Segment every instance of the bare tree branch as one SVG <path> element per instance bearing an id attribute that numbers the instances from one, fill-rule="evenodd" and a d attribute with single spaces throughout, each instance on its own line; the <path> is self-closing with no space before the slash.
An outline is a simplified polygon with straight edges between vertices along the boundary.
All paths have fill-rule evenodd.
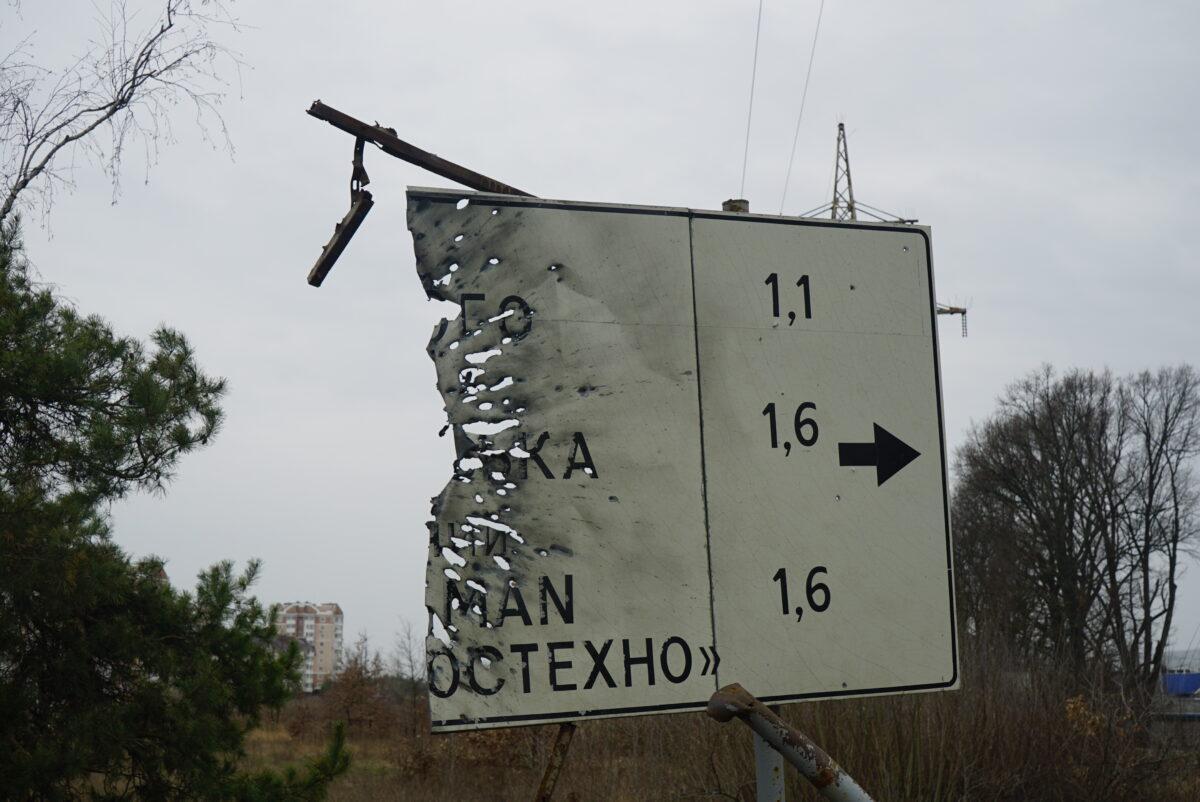
<path id="1" fill-rule="evenodd" d="M 214 127 L 227 147 L 232 147 L 218 108 L 227 87 L 218 73 L 223 66 L 240 67 L 238 55 L 214 39 L 215 29 L 237 30 L 236 20 L 230 15 L 223 0 L 162 0 L 161 13 L 144 25 L 123 0 L 113 0 L 100 20 L 101 35 L 81 58 L 57 73 L 33 63 L 31 40 L 22 40 L 0 63 L 0 223 L 18 209 L 40 207 L 44 213 L 50 209 L 57 186 L 70 186 L 76 155 L 83 154 L 97 160 L 113 181 L 114 202 L 119 195 L 121 169 L 127 145 L 139 140 L 145 145 L 147 166 L 156 160 L 159 143 L 175 141 L 170 121 L 176 106 L 191 106 L 197 126 L 206 138 Z"/>

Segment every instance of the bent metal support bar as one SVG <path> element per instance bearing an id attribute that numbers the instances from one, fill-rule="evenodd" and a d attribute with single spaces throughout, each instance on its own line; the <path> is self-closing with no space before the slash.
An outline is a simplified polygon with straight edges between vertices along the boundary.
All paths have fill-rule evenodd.
<path id="1" fill-rule="evenodd" d="M 364 142 L 370 142 L 386 153 L 470 188 L 484 192 L 522 196 L 531 196 L 526 192 L 476 172 L 417 147 L 399 138 L 394 130 L 377 124 L 369 124 L 315 100 L 306 113 L 356 137 L 351 193 L 351 209 L 335 227 L 334 233 L 323 249 L 308 276 L 308 284 L 319 287 L 346 247 L 373 204 L 371 194 L 361 187 L 368 182 L 362 160 Z"/>
<path id="2" fill-rule="evenodd" d="M 828 755 L 805 735 L 790 726 L 740 685 L 735 683 L 724 687 L 713 694 L 707 706 L 707 714 L 719 722 L 727 722 L 737 716 L 807 778 L 824 798 L 838 802 L 872 802 L 871 796 Z"/>
<path id="3" fill-rule="evenodd" d="M 449 161 L 398 138 L 394 129 L 366 123 L 316 100 L 307 111 L 309 115 L 325 121 L 337 128 L 374 144 L 386 153 L 470 188 L 483 192 L 531 197 L 531 194 Z"/>
<path id="4" fill-rule="evenodd" d="M 334 232 L 330 240 L 323 248 L 307 279 L 310 285 L 319 287 L 373 206 L 372 194 L 364 188 L 370 181 L 363 164 L 363 152 L 365 143 L 362 138 L 356 138 L 355 143 L 350 192 L 351 208 L 342 220 L 335 225 Z"/>

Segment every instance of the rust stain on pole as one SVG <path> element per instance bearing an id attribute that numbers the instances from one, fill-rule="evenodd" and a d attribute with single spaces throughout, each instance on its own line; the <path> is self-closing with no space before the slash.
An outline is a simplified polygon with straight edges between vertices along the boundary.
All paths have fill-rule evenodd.
<path id="1" fill-rule="evenodd" d="M 871 802 L 871 798 L 828 754 L 801 732 L 792 728 L 777 715 L 737 683 L 723 687 L 713 694 L 707 706 L 708 715 L 723 724 L 736 717 L 743 721 L 765 740 L 814 785 L 823 797 L 838 802 Z"/>
<path id="2" fill-rule="evenodd" d="M 552 798 L 558 778 L 565 761 L 567 752 L 577 726 L 569 722 L 560 724 L 543 777 L 535 798 L 535 802 L 549 802 Z"/>

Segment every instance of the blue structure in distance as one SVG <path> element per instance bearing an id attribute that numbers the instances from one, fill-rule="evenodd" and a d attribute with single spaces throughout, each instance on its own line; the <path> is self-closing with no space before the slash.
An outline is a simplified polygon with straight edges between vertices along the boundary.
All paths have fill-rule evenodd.
<path id="1" fill-rule="evenodd" d="M 1167 695 L 1181 697 L 1191 696 L 1200 691 L 1200 672 L 1170 672 L 1163 675 L 1163 690 Z"/>

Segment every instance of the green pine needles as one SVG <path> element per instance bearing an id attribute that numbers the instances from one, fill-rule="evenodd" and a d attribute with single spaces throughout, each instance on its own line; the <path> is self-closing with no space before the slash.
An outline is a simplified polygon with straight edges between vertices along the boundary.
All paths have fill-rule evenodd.
<path id="1" fill-rule="evenodd" d="M 219 430 L 224 381 L 203 374 L 184 336 L 166 327 L 156 330 L 148 348 L 136 339 L 117 336 L 101 318 L 82 315 L 32 279 L 23 252 L 16 219 L 0 226 L 0 799 L 171 799 L 318 800 L 350 763 L 340 726 L 333 735 L 326 755 L 300 770 L 254 774 L 239 771 L 245 737 L 264 711 L 279 708 L 296 689 L 298 652 L 273 652 L 273 615 L 249 594 L 260 567 L 254 561 L 241 573 L 225 561 L 203 572 L 193 593 L 172 589 L 158 559 L 131 560 L 109 537 L 106 505 L 134 490 L 163 491 L 180 456 L 206 444 Z"/>

